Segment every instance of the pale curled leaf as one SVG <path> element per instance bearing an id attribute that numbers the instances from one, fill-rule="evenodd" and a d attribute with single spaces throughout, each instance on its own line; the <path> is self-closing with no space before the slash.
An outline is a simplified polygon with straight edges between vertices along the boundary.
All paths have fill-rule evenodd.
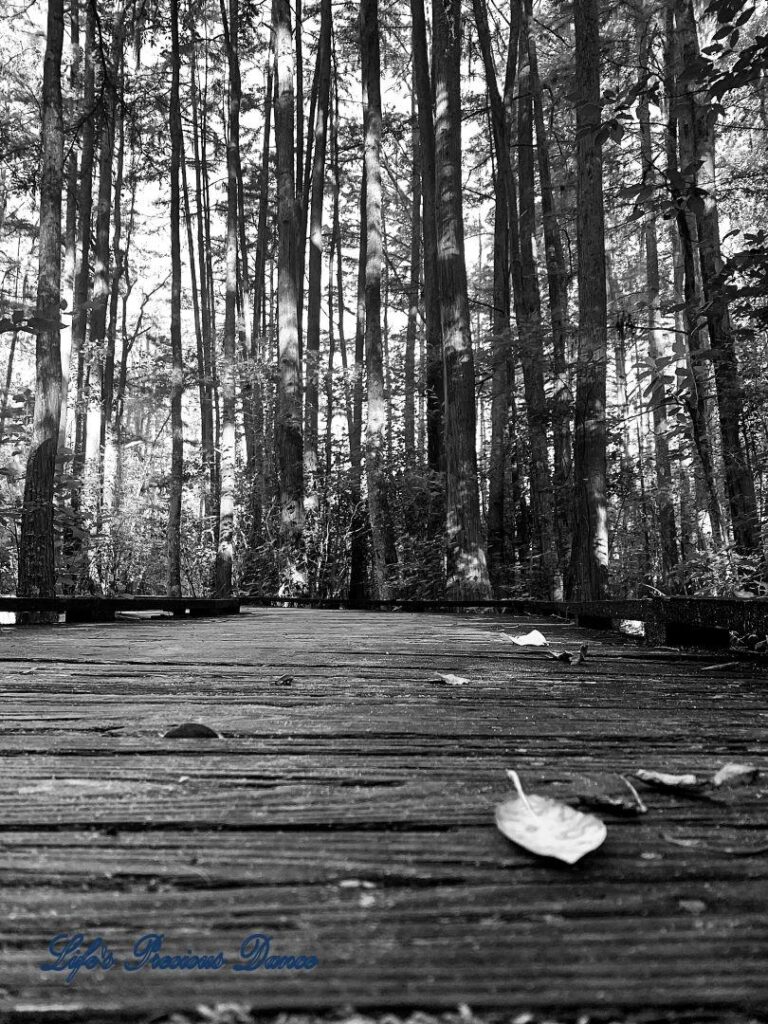
<path id="1" fill-rule="evenodd" d="M 436 677 L 431 681 L 438 684 L 443 684 L 451 686 L 461 686 L 471 682 L 468 678 L 453 674 L 447 673 L 436 673 Z"/>
<path id="2" fill-rule="evenodd" d="M 503 632 L 498 635 L 509 641 L 518 646 L 545 646 L 549 643 L 540 631 L 535 629 L 525 635 L 513 636 Z"/>
<path id="3" fill-rule="evenodd" d="M 635 773 L 635 777 L 649 785 L 662 789 L 681 790 L 692 790 L 699 789 L 702 784 L 694 774 L 690 773 L 678 775 L 642 769 L 638 769 Z"/>
<path id="4" fill-rule="evenodd" d="M 752 784 L 757 778 L 759 774 L 759 770 L 756 766 L 734 763 L 727 763 L 716 772 L 712 779 L 712 783 L 715 787 L 728 786 L 732 787 Z"/>
<path id="5" fill-rule="evenodd" d="M 507 838 L 537 855 L 552 857 L 572 865 L 603 843 L 607 835 L 607 829 L 603 822 L 593 815 L 583 813 L 557 800 L 535 794 L 525 797 L 515 772 L 507 772 L 518 790 L 518 796 L 508 799 L 496 807 L 495 815 L 497 827 Z"/>

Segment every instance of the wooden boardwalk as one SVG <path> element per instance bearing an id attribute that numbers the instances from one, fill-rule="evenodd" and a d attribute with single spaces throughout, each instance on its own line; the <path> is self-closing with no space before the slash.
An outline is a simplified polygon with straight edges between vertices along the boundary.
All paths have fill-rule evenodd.
<path id="1" fill-rule="evenodd" d="M 573 1021 L 577 1012 L 692 1011 L 697 1007 L 756 1015 L 768 1014 L 768 674 L 755 662 L 710 671 L 722 656 L 646 650 L 618 638 L 547 620 L 326 611 L 259 610 L 227 620 L 157 621 L 0 630 L 2 721 L 0 796 L 0 1019 L 158 1019 L 165 1012 L 230 1002 L 265 1010 L 333 1007 L 549 1010 Z M 531 791 L 568 798 L 617 787 L 617 775 L 641 768 L 709 774 L 728 761 L 750 762 L 765 770 L 755 785 L 691 796 L 642 791 L 650 812 L 641 818 L 609 817 L 607 843 L 573 868 L 536 858 L 508 842 L 494 827 L 494 805 L 510 793 L 504 769 L 515 767 Z M 166 954 L 223 952 L 231 963 L 248 933 L 270 934 L 273 953 L 318 956 L 314 971 L 167 971 L 81 970 L 70 986 L 61 973 L 40 971 L 50 937 L 61 932 L 103 937 L 121 962 L 142 933 L 164 932 Z M 588 662 L 572 667 L 515 647 L 498 634 L 536 628 L 570 651 L 589 640 Z M 168 728 L 187 721 L 203 722 L 223 734 L 221 739 L 163 739 Z M 435 683 L 437 671 L 469 677 L 461 688 Z"/>

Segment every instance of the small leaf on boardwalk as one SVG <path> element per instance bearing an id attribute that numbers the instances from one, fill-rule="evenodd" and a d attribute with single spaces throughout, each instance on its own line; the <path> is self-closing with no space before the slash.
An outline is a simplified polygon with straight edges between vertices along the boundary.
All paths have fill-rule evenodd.
<path id="1" fill-rule="evenodd" d="M 538 855 L 552 857 L 572 865 L 603 843 L 607 835 L 606 825 L 595 816 L 577 811 L 568 805 L 554 799 L 537 795 L 525 796 L 516 772 L 507 771 L 519 795 L 496 806 L 496 824 L 500 831 L 509 839 Z"/>
<path id="2" fill-rule="evenodd" d="M 752 784 L 757 778 L 759 774 L 759 770 L 754 766 L 734 763 L 728 763 L 719 769 L 713 777 L 712 783 L 715 787 L 728 786 L 734 787 Z"/>
<path id="3" fill-rule="evenodd" d="M 273 685 L 286 686 L 291 686 L 294 681 L 294 677 L 289 674 L 284 674 L 277 677 L 273 680 Z"/>
<path id="4" fill-rule="evenodd" d="M 667 790 L 696 790 L 701 788 L 703 784 L 693 773 L 677 775 L 641 769 L 637 769 L 634 776 L 652 787 Z"/>
<path id="5" fill-rule="evenodd" d="M 460 686 L 471 682 L 468 678 L 448 673 L 437 673 L 435 678 L 430 681 L 436 684 L 442 684 L 452 686 Z"/>
<path id="6" fill-rule="evenodd" d="M 527 634 L 518 636 L 512 636 L 509 634 L 501 632 L 498 635 L 504 639 L 509 641 L 518 646 L 545 646 L 549 643 L 540 631 L 535 629 Z"/>
<path id="7" fill-rule="evenodd" d="M 222 739 L 221 735 L 210 727 L 200 723 L 195 723 L 187 722 L 172 728 L 164 734 L 164 738 L 181 738 L 185 739 L 198 738 L 211 738 Z"/>

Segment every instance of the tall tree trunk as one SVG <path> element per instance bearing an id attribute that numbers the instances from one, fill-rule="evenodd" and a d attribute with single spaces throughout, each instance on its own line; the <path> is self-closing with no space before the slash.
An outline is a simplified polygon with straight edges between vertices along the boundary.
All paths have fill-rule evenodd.
<path id="1" fill-rule="evenodd" d="M 170 188 L 171 201 L 170 206 L 171 263 L 171 411 L 172 445 L 167 534 L 167 592 L 170 597 L 181 597 L 181 523 L 183 476 L 183 431 L 182 408 L 183 382 L 183 355 L 181 329 L 181 256 L 180 233 L 180 168 L 183 140 L 180 101 L 180 75 L 181 55 L 179 35 L 179 0 L 171 0 L 171 48 L 172 80 L 169 112 L 171 145 Z"/>
<path id="2" fill-rule="evenodd" d="M 293 59 L 291 29 L 291 12 L 288 0 L 273 0 L 272 12 L 276 54 L 276 85 L 275 132 L 277 161 L 279 240 L 278 263 L 278 355 L 280 370 L 276 432 L 277 436 L 282 535 L 290 543 L 299 542 L 303 524 L 303 459 L 300 343 L 297 314 L 297 299 L 298 291 L 296 249 L 296 212 L 294 174 L 294 118 Z"/>
<path id="3" fill-rule="evenodd" d="M 477 475 L 474 361 L 471 341 L 464 244 L 462 191 L 460 82 L 461 78 L 460 0 L 446 0 L 433 7 L 435 49 L 437 226 L 438 240 L 438 269 L 445 379 L 446 524 L 448 544 L 448 592 L 458 599 L 490 597 L 490 587 L 481 527 Z"/>
<path id="4" fill-rule="evenodd" d="M 365 311 L 365 350 L 367 383 L 366 472 L 372 544 L 372 571 L 375 597 L 384 600 L 391 596 L 391 567 L 396 561 L 388 502 L 385 457 L 386 433 L 386 404 L 381 325 L 381 288 L 383 253 L 382 238 L 381 133 L 380 47 L 378 15 L 378 0 L 362 0 L 360 8 L 360 32 L 365 150 L 366 244 Z"/>
<path id="5" fill-rule="evenodd" d="M 556 534 L 561 565 L 567 567 L 570 556 L 572 524 L 572 445 L 567 357 L 568 317 L 568 280 L 558 218 L 555 206 L 549 151 L 549 142 L 545 126 L 542 96 L 535 39 L 530 27 L 531 13 L 529 4 L 526 21 L 528 41 L 529 69 L 536 135 L 536 147 L 539 175 L 553 353 L 554 394 L 552 400 L 552 420 L 554 463 L 553 485 Z"/>
<path id="6" fill-rule="evenodd" d="M 90 330 L 90 347 L 97 367 L 100 386 L 98 463 L 96 500 L 97 504 L 97 533 L 100 528 L 101 505 L 103 484 L 104 448 L 106 433 L 105 417 L 111 407 L 114 364 L 114 350 L 110 354 L 107 333 L 107 318 L 110 289 L 110 229 L 113 201 L 113 184 L 112 175 L 117 133 L 118 85 L 123 56 L 125 1 L 118 0 L 112 19 L 109 63 L 103 70 L 102 90 L 103 94 L 99 160 L 99 179 L 94 256 L 94 274 Z"/>
<path id="7" fill-rule="evenodd" d="M 606 488 L 606 395 L 607 315 L 601 144 L 598 138 L 601 123 L 599 11 L 599 0 L 575 0 L 577 167 L 577 228 L 579 315 L 574 451 L 575 514 L 570 586 L 571 596 L 584 600 L 600 600 L 605 594 L 608 572 L 608 534 Z"/>
<path id="8" fill-rule="evenodd" d="M 698 201 L 692 204 L 697 222 L 700 260 L 706 315 L 717 396 L 727 494 L 736 549 L 741 554 L 754 554 L 761 550 L 760 524 L 753 479 L 741 435 L 744 404 L 744 397 L 739 377 L 728 305 L 717 279 L 723 265 L 720 249 L 720 235 L 716 191 L 715 147 L 715 112 L 704 104 L 694 82 L 689 79 L 685 87 L 685 101 L 690 106 L 689 122 L 692 127 L 694 152 L 694 180 Z M 683 66 L 689 67 L 701 59 L 693 0 L 676 0 L 675 19 Z"/>
<path id="9" fill-rule="evenodd" d="M 64 26 L 63 0 L 49 0 L 47 18 L 47 38 L 43 72 L 39 257 L 37 316 L 40 323 L 36 340 L 36 389 L 31 449 L 28 455 L 22 512 L 18 584 L 18 596 L 52 597 L 55 593 L 55 566 L 53 504 L 55 465 L 61 406 L 60 304 L 61 298 L 61 206 L 63 182 L 63 127 L 61 81 L 61 66 Z M 50 614 L 38 613 L 41 620 L 50 619 Z"/>
<path id="10" fill-rule="evenodd" d="M 236 459 L 235 440 L 235 389 L 238 222 L 238 159 L 241 87 L 237 48 L 239 27 L 238 0 L 229 0 L 229 19 L 223 0 L 220 1 L 229 73 L 229 98 L 226 142 L 227 158 L 227 215 L 225 316 L 221 371 L 222 393 L 222 437 L 220 463 L 221 471 L 219 534 L 215 568 L 215 592 L 217 597 L 230 597 L 232 593 L 232 579 L 234 548 L 234 515 Z"/>
<path id="11" fill-rule="evenodd" d="M 95 22 L 94 11 L 89 3 L 87 7 L 84 47 L 83 90 L 83 110 L 87 115 L 83 124 L 78 211 L 78 234 L 80 245 L 76 260 L 73 296 L 71 360 L 76 369 L 75 434 L 73 447 L 72 482 L 70 497 L 71 506 L 75 515 L 79 514 L 82 498 L 82 481 L 85 463 L 86 429 L 88 407 L 86 337 L 90 272 L 91 226 L 93 199 L 93 175 L 95 151 L 95 79 L 93 63 L 93 51 L 95 43 Z M 67 539 L 67 546 L 77 549 L 80 543 L 74 535 Z"/>
<path id="12" fill-rule="evenodd" d="M 366 163 L 364 159 L 360 195 L 360 226 L 357 284 L 356 323 L 353 388 L 353 429 L 350 434 L 350 454 L 351 474 L 350 499 L 352 507 L 351 525 L 349 598 L 352 605 L 362 602 L 366 595 L 366 518 L 363 512 L 362 497 L 362 448 L 363 394 L 365 359 L 366 325 L 366 283 L 367 261 L 367 174 Z"/>
<path id="13" fill-rule="evenodd" d="M 693 443 L 701 466 L 713 540 L 718 546 L 723 543 L 724 533 L 715 477 L 715 469 L 709 422 L 710 369 L 706 357 L 707 345 L 699 318 L 699 309 L 703 303 L 700 281 L 701 276 L 697 260 L 698 238 L 696 219 L 685 200 L 685 181 L 678 166 L 688 169 L 692 166 L 695 152 L 689 106 L 685 101 L 678 79 L 683 69 L 675 28 L 672 1 L 666 10 L 665 90 L 667 94 L 668 116 L 666 143 L 667 175 L 670 181 L 683 270 L 683 295 L 685 306 L 683 321 L 685 325 L 688 351 L 688 374 L 682 400 L 690 417 Z"/>
<path id="14" fill-rule="evenodd" d="M 65 223 L 64 250 L 64 275 L 63 288 L 71 309 L 74 304 L 73 292 L 77 252 L 78 159 L 74 144 L 66 161 L 66 193 L 67 197 Z M 79 0 L 70 0 L 70 40 L 71 60 L 69 85 L 71 93 L 70 112 L 72 119 L 76 119 L 78 107 L 77 97 L 82 71 L 82 50 L 80 42 Z M 62 363 L 61 410 L 58 445 L 58 458 L 63 461 L 66 446 L 67 418 L 71 361 L 72 333 L 71 328 L 64 332 L 60 339 Z"/>
<path id="15" fill-rule="evenodd" d="M 442 331 L 438 277 L 436 200 L 435 130 L 433 120 L 433 102 L 430 78 L 424 7 L 424 0 L 411 0 L 414 89 L 417 97 L 423 198 L 423 228 L 424 294 L 426 329 L 426 386 L 427 458 L 429 470 L 441 473 L 444 469 L 444 368 Z"/>
<path id="16" fill-rule="evenodd" d="M 213 345 L 211 304 L 212 298 L 209 288 L 209 256 L 203 187 L 203 164 L 201 160 L 200 129 L 196 53 L 193 38 L 190 66 L 190 84 L 195 182 L 195 198 L 200 287 L 201 325 L 201 351 L 198 357 L 198 372 L 200 377 L 201 427 L 201 443 L 204 480 L 203 489 L 204 515 L 209 525 L 218 513 L 218 482 L 214 449 L 212 349 Z M 202 146 L 207 145 L 203 136 Z"/>
<path id="17" fill-rule="evenodd" d="M 524 15 L 520 43 L 518 117 L 518 169 L 520 200 L 521 309 L 522 318 L 518 323 L 520 360 L 523 368 L 531 461 L 531 502 L 538 560 L 531 584 L 533 592 L 546 597 L 562 598 L 562 582 L 555 579 L 557 571 L 557 549 L 554 525 L 554 502 L 548 452 L 547 429 L 548 416 L 544 386 L 544 360 L 540 297 L 534 247 L 536 233 L 533 128 L 533 101 L 529 68 L 527 19 Z"/>
<path id="18" fill-rule="evenodd" d="M 661 568 L 662 578 L 666 580 L 678 562 L 677 532 L 675 518 L 673 481 L 669 449 L 669 437 L 670 429 L 665 388 L 657 361 L 664 356 L 664 336 L 660 326 L 660 279 L 656 214 L 652 205 L 646 205 L 643 226 L 646 261 L 646 301 L 648 321 L 648 354 L 654 364 L 650 397 L 653 421 L 657 502 L 659 517 Z M 649 97 L 644 91 L 641 95 L 637 108 L 640 131 L 642 182 L 644 186 L 654 188 L 657 184 L 653 155 Z M 642 74 L 648 64 L 652 22 L 644 23 L 640 20 L 638 26 L 640 37 L 640 66 Z"/>
<path id="19" fill-rule="evenodd" d="M 314 512 L 317 508 L 319 374 L 323 231 L 323 208 L 328 117 L 330 96 L 330 64 L 331 0 L 322 0 L 319 45 L 317 61 L 313 158 L 311 176 L 311 202 L 306 359 L 304 449 L 304 471 L 308 505 Z"/>
<path id="20" fill-rule="evenodd" d="M 405 465 L 412 469 L 416 466 L 415 407 L 416 384 L 415 380 L 416 346 L 420 308 L 421 233 L 421 181 L 420 136 L 415 106 L 415 97 L 412 93 L 411 104 L 411 117 L 412 121 L 411 142 L 412 155 L 411 200 L 410 278 L 408 292 L 408 314 L 404 363 L 404 435 Z"/>

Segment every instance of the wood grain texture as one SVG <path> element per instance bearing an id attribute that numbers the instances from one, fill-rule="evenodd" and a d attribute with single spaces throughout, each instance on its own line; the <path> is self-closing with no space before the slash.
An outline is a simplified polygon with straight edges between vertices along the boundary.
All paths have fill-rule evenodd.
<path id="1" fill-rule="evenodd" d="M 610 633 L 590 633 L 557 619 L 264 609 L 232 619 L 123 623 L 0 630 L 0 953 L 0 1020 L 145 1019 L 226 1002 L 266 1011 L 340 1007 L 544 1009 L 569 1014 L 664 1008 L 671 1013 L 768 1014 L 768 756 L 765 670 L 755 661 L 719 669 L 719 656 L 641 648 Z M 636 819 L 604 816 L 610 833 L 603 847 L 572 868 L 534 857 L 505 840 L 493 825 L 493 806 L 508 794 L 504 769 L 515 766 L 530 790 L 572 801 L 623 788 L 618 776 L 641 767 L 710 776 L 726 761 L 748 761 L 762 770 L 755 785 L 686 795 L 641 789 L 650 813 Z M 249 931 L 269 932 L 276 952 L 317 954 L 321 963 L 311 974 L 82 971 L 71 985 L 38 969 L 51 935 L 63 931 L 100 935 L 123 957 L 139 934 L 164 931 L 170 953 L 223 951 L 231 959 Z M 513 645 L 503 635 L 540 628 L 558 651 L 590 643 L 587 663 L 569 667 Z M 221 739 L 170 739 L 162 735 L 181 722 L 203 722 L 221 733 Z M 438 672 L 456 672 L 470 680 L 459 688 L 439 683 Z"/>

